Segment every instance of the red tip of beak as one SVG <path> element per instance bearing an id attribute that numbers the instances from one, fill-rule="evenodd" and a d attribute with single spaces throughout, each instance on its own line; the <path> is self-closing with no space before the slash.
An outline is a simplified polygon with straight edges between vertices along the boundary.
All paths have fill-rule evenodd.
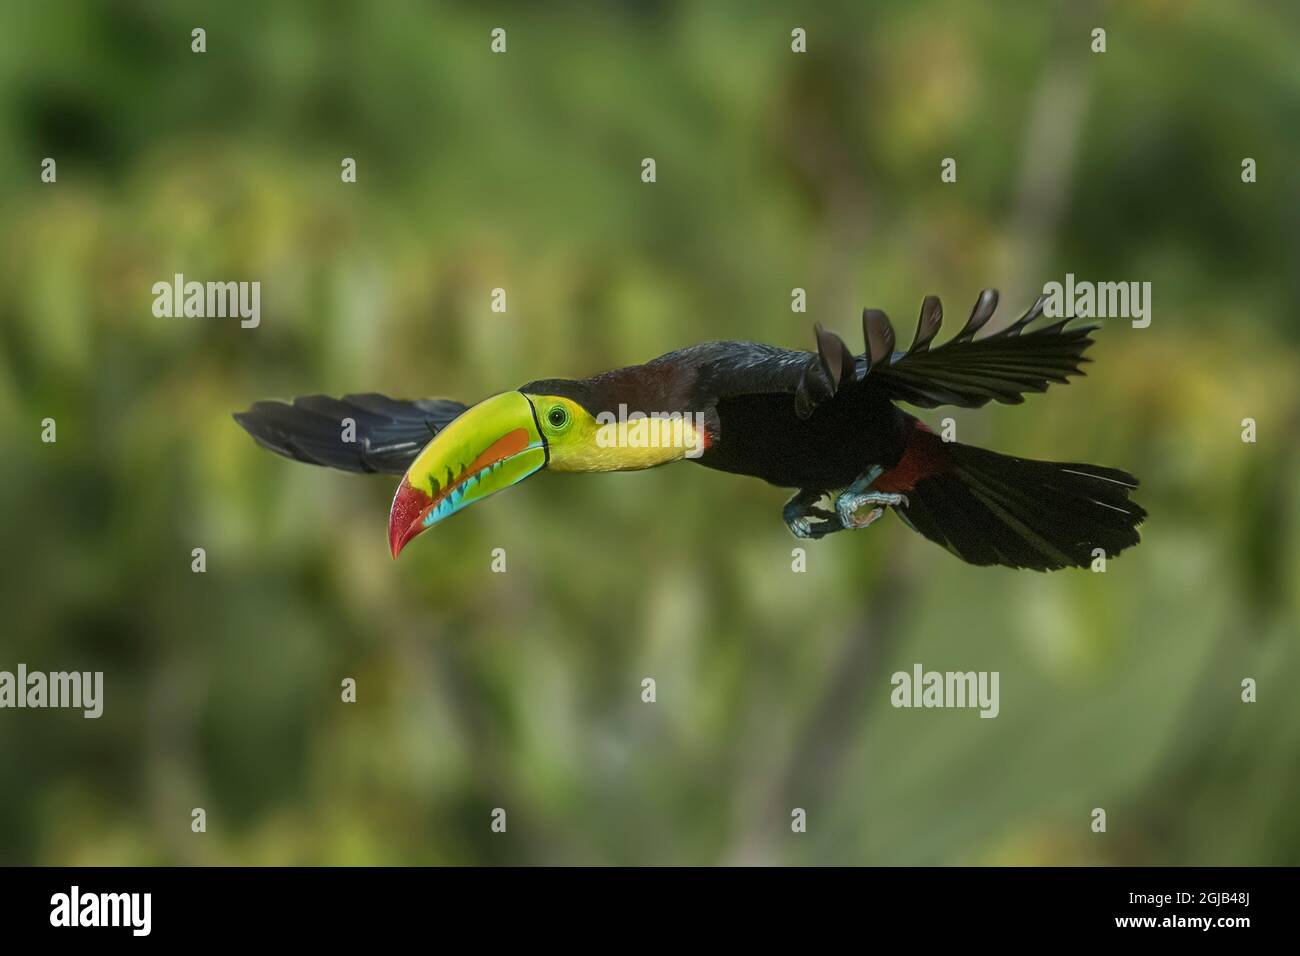
<path id="1" fill-rule="evenodd" d="M 421 521 L 425 513 L 434 500 L 429 495 L 411 485 L 404 476 L 394 497 L 390 512 L 389 539 L 392 556 L 395 560 L 406 544 L 423 530 Z"/>

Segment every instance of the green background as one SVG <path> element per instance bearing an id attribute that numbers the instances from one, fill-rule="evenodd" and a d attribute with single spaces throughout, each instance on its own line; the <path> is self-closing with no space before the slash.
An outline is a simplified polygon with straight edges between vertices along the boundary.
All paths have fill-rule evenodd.
<path id="1" fill-rule="evenodd" d="M 6 3 L 0 9 L 0 511 L 0 668 L 104 670 L 105 713 L 0 710 L 0 863 L 471 863 L 1286 864 L 1300 863 L 1300 597 L 1300 390 L 1297 149 L 1300 145 L 1300 9 L 1284 3 L 940 3 L 341 4 Z M 889 519 L 809 546 L 807 573 L 793 574 L 780 489 L 686 464 L 630 476 L 540 476 L 440 526 L 392 562 L 385 523 L 395 481 L 311 469 L 261 452 L 229 416 L 258 398 L 371 390 L 474 400 L 543 376 L 581 376 L 708 339 L 744 338 L 806 349 L 817 320 L 859 345 L 862 306 L 887 309 L 907 344 L 923 294 L 945 298 L 950 336 L 983 286 L 1002 290 L 1004 323 L 1067 271 L 1089 281 L 1152 281 L 1152 326 L 1108 321 L 1084 378 L 1015 407 L 922 413 L 932 426 L 951 413 L 961 440 L 1020 455 L 1120 465 L 1143 478 L 1144 542 L 1098 574 L 973 569 Z M 1001 672 L 1001 716 L 890 708 L 890 673 L 914 664 Z M 262 282 L 262 323 L 153 317 L 151 284 L 186 278 Z M 489 30 L 507 28 L 508 53 L 489 53 Z M 792 288 L 808 289 L 808 314 L 791 314 Z M 340 183 L 342 157 L 358 160 L 358 183 Z M 508 833 L 490 832 L 491 808 L 508 810 Z M 58 160 L 56 185 L 38 180 L 44 156 Z M 1259 681 L 1259 703 L 1239 701 L 1244 677 Z M 791 28 L 807 29 L 808 53 L 790 52 Z M 940 183 L 942 158 L 958 159 L 957 183 Z M 344 676 L 358 680 L 358 703 L 339 701 Z M 808 833 L 790 833 L 793 807 L 808 811 Z M 492 548 L 506 549 L 508 573 L 490 573 Z M 190 832 L 191 808 L 206 808 L 207 833 Z M 1089 831 L 1093 807 L 1109 813 L 1104 836 Z M 207 29 L 207 53 L 189 51 L 194 26 Z M 1241 182 L 1242 158 L 1258 161 L 1258 183 Z M 39 440 L 44 417 L 57 419 L 57 444 Z M 207 573 L 191 573 L 193 547 L 207 549 Z M 641 703 L 644 677 L 657 679 L 658 703 Z M 1107 29 L 1107 53 L 1089 52 L 1096 26 Z M 639 180 L 645 156 L 657 159 L 657 183 Z M 1258 443 L 1241 442 L 1244 417 L 1258 421 Z M 507 289 L 508 312 L 489 310 L 495 287 Z"/>

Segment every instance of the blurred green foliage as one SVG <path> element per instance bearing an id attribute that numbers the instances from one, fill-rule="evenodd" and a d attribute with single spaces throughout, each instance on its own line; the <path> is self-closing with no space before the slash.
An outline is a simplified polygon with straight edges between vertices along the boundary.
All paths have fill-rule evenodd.
<path id="1" fill-rule="evenodd" d="M 1294 239 L 1300 202 L 1300 9 L 1268 3 L 824 3 L 796 12 L 782 3 L 424 4 L 138 2 L 0 6 L 0 512 L 4 525 L 0 668 L 105 670 L 106 713 L 0 711 L 0 863 L 973 863 L 1294 864 L 1300 861 L 1299 518 L 1300 288 Z M 942 294 L 954 323 L 985 285 L 1002 289 L 1005 319 L 1066 271 L 1085 279 L 1153 282 L 1152 327 L 1107 323 L 1086 378 L 1015 407 L 953 413 L 963 440 L 1022 455 L 1117 464 L 1143 477 L 1144 543 L 1100 573 L 1035 574 L 967 567 L 892 520 L 810 546 L 807 574 L 794 574 L 778 488 L 685 465 L 627 476 L 541 476 L 436 529 L 461 558 L 416 543 L 396 564 L 386 555 L 385 520 L 394 482 L 302 467 L 259 451 L 229 416 L 258 398 L 368 390 L 477 399 L 540 376 L 588 374 L 710 338 L 743 338 L 807 348 L 815 319 L 857 341 L 862 306 L 890 310 L 904 339 L 923 294 Z M 889 674 L 918 660 L 928 668 L 1000 670 L 1002 715 L 891 709 Z M 150 286 L 178 271 L 190 278 L 262 281 L 262 324 L 154 318 Z M 1108 809 L 1107 835 L 1088 832 L 1092 807 Z M 789 311 L 793 287 L 808 288 L 809 315 Z M 492 807 L 508 809 L 508 835 L 489 832 Z M 1259 680 L 1259 703 L 1238 701 L 1243 677 Z M 808 834 L 790 834 L 791 808 L 808 810 Z M 57 185 L 38 181 L 43 157 L 58 159 Z M 508 53 L 488 52 L 494 26 L 508 29 Z M 207 809 L 208 833 L 190 833 L 190 808 Z M 508 289 L 509 312 L 490 312 L 491 288 Z M 358 183 L 340 183 L 342 157 L 357 158 Z M 1107 28 L 1107 53 L 1089 52 L 1092 27 Z M 357 678 L 358 703 L 339 702 L 343 677 Z M 808 30 L 808 54 L 789 51 L 794 26 Z M 1241 183 L 1242 157 L 1258 160 L 1258 183 Z M 958 182 L 939 182 L 945 156 L 958 158 Z M 640 702 L 643 677 L 657 678 L 658 703 Z M 207 549 L 207 574 L 191 573 L 191 548 Z M 495 547 L 507 549 L 508 574 L 489 573 Z M 206 28 L 208 53 L 189 52 L 194 26 Z M 57 419 L 58 443 L 40 442 L 42 418 Z M 1244 417 L 1258 420 L 1258 444 L 1241 443 Z M 639 181 L 644 156 L 657 159 L 658 182 Z"/>

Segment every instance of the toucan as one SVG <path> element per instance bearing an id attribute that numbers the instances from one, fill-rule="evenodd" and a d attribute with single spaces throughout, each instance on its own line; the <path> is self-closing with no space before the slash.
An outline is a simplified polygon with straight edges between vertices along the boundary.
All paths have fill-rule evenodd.
<path id="1" fill-rule="evenodd" d="M 683 460 L 796 490 L 782 510 L 786 526 L 801 540 L 870 526 L 890 508 L 908 526 L 970 564 L 1040 570 L 1091 566 L 1136 544 L 1145 511 L 1129 497 L 1139 481 L 1126 471 L 1097 465 L 1029 460 L 947 440 L 898 404 L 927 409 L 947 405 L 974 409 L 992 401 L 1013 404 L 1079 374 L 1097 325 L 1072 325 L 1072 317 L 1028 327 L 1043 314 L 1046 296 L 1001 331 L 977 336 L 996 311 L 998 293 L 986 288 L 956 336 L 932 347 L 943 320 L 938 297 L 925 297 L 912 345 L 896 352 L 894 328 L 883 311 L 867 308 L 862 316 L 865 351 L 855 355 L 838 335 L 815 325 L 816 351 L 802 351 L 749 342 L 717 341 L 673 351 L 646 363 L 607 371 L 585 379 L 540 379 L 469 406 L 449 399 L 398 400 L 374 393 L 260 401 L 234 417 L 262 446 L 291 459 L 354 472 L 401 475 L 389 515 L 389 546 L 393 556 L 438 522 L 538 472 L 607 472 L 645 469 Z"/>

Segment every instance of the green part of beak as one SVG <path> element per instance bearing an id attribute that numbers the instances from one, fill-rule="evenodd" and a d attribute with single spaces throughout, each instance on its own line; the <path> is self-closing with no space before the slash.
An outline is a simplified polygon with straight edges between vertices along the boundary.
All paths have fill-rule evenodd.
<path id="1" fill-rule="evenodd" d="M 548 460 L 548 449 L 540 433 L 530 400 L 519 391 L 496 395 L 468 409 L 436 435 L 413 462 L 399 485 L 390 511 L 389 544 L 395 558 L 413 537 L 458 511 L 520 481 L 542 468 Z"/>

